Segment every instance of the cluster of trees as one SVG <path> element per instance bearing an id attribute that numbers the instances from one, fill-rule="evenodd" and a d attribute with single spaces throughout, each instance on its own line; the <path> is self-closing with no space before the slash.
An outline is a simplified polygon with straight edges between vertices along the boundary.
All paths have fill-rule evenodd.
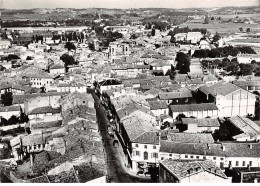
<path id="1" fill-rule="evenodd" d="M 176 66 L 176 70 L 179 70 L 180 75 L 181 74 L 185 74 L 189 72 L 190 72 L 190 55 L 186 54 L 185 54 L 182 52 L 178 52 L 176 56 L 176 59 L 175 59 L 177 62 Z"/>
<path id="2" fill-rule="evenodd" d="M 221 67 L 227 70 L 227 73 L 228 71 L 230 75 L 234 75 L 241 76 L 252 75 L 253 72 L 255 72 L 255 76 L 260 76 L 260 63 L 258 62 L 252 61 L 251 64 L 238 63 L 237 58 L 234 58 L 230 60 L 227 58 L 223 58 L 222 61 L 218 59 L 212 60 L 214 61 L 207 60 L 203 60 L 202 62 L 202 66 L 205 68 L 212 68 Z"/>
<path id="3" fill-rule="evenodd" d="M 100 43 L 100 46 L 104 47 L 108 47 L 110 42 L 116 41 L 118 39 L 123 37 L 124 36 L 120 33 L 118 32 L 114 32 L 108 31 L 110 32 L 105 32 L 103 35 L 102 39 Z"/>
<path id="4" fill-rule="evenodd" d="M 240 53 L 245 54 L 255 54 L 255 51 L 250 47 L 246 46 L 240 47 L 227 46 L 225 47 L 218 48 L 210 49 L 212 50 L 206 49 L 196 50 L 193 55 L 192 57 L 199 58 L 210 58 L 225 57 L 232 56 L 236 56 Z"/>
<path id="5" fill-rule="evenodd" d="M 184 28 L 179 27 L 175 27 L 174 30 L 169 31 L 168 35 L 173 36 L 178 33 L 182 33 L 195 32 L 200 32 L 205 35 L 207 33 L 207 29 L 201 28 L 197 28 L 191 29 L 188 27 L 182 27 Z"/>
<path id="6" fill-rule="evenodd" d="M 67 53 L 63 54 L 60 58 L 64 63 L 66 72 L 68 72 L 68 66 L 71 65 L 77 64 L 77 63 L 74 58 L 73 56 L 69 55 Z"/>
<path id="7" fill-rule="evenodd" d="M 64 47 L 68 49 L 68 51 L 75 50 L 76 50 L 76 46 L 72 43 L 71 42 L 67 42 Z"/>
<path id="8" fill-rule="evenodd" d="M 3 104 L 5 106 L 11 106 L 12 104 L 13 99 L 13 95 L 12 92 L 8 92 L 6 90 L 4 94 L 1 94 L 1 104 Z"/>
<path id="9" fill-rule="evenodd" d="M 0 126 L 6 126 L 18 124 L 24 123 L 29 121 L 29 120 L 28 116 L 23 113 L 22 112 L 20 116 L 14 116 L 16 115 L 11 116 L 8 120 L 4 118 L 1 118 Z"/>
<path id="10" fill-rule="evenodd" d="M 153 29 L 151 28 L 157 29 L 161 31 L 168 29 L 172 28 L 170 27 L 172 26 L 168 23 L 166 22 L 156 21 L 152 21 L 154 22 L 150 22 L 146 23 L 145 28 L 146 29 Z"/>

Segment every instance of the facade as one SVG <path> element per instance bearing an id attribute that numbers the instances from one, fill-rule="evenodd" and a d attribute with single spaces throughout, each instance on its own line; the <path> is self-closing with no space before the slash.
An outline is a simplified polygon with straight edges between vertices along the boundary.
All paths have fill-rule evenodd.
<path id="1" fill-rule="evenodd" d="M 187 117 L 206 118 L 206 117 L 217 118 L 219 114 L 219 111 L 217 106 L 213 103 L 203 103 L 201 104 L 196 104 L 178 105 L 170 105 L 169 115 L 175 120 L 176 119 L 182 114 L 186 116 Z"/>
<path id="2" fill-rule="evenodd" d="M 248 62 L 250 65 L 253 60 L 257 61 L 255 62 L 260 62 L 260 55 L 258 54 L 238 54 L 237 56 L 237 60 L 239 63 L 243 63 L 247 64 Z"/>
<path id="3" fill-rule="evenodd" d="M 195 118 L 181 118 L 182 124 L 187 125 L 187 130 L 184 132 L 191 133 L 204 133 L 202 132 L 212 133 L 216 130 L 219 130 L 220 125 L 218 119 L 208 118 L 203 118 L 199 119 Z"/>
<path id="4" fill-rule="evenodd" d="M 219 117 L 230 117 L 238 115 L 243 116 L 245 116 L 249 114 L 255 114 L 255 108 L 256 96 L 253 94 L 245 90 L 240 88 L 233 84 L 225 82 L 226 81 L 221 81 L 213 85 L 200 87 L 198 91 L 197 96 L 201 102 L 214 102 L 217 106 L 219 110 Z"/>
<path id="5" fill-rule="evenodd" d="M 160 143 L 160 149 L 159 160 L 169 159 L 190 160 L 201 160 L 206 159 L 213 160 L 221 169 L 234 167 L 259 167 L 260 163 L 259 153 L 260 145 L 259 143 L 228 143 L 176 143 L 171 141 L 161 140 Z"/>
<path id="6" fill-rule="evenodd" d="M 187 35 L 187 41 L 190 41 L 192 43 L 198 43 L 203 37 L 202 33 L 200 32 L 188 32 Z"/>

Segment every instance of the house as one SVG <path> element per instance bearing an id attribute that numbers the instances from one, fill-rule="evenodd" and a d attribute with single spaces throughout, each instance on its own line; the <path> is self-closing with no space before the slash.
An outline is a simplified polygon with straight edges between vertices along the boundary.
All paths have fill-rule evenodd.
<path id="1" fill-rule="evenodd" d="M 161 161 L 159 167 L 159 182 L 162 183 L 218 183 L 216 184 L 223 183 L 231 183 L 231 179 L 227 177 L 217 165 L 211 160 L 174 160 L 166 159 L 168 160 Z"/>
<path id="2" fill-rule="evenodd" d="M 234 168 L 225 172 L 227 176 L 232 177 L 232 183 L 260 183 L 260 178 L 259 180 L 260 174 L 260 168 L 258 167 L 250 167 L 244 168 L 245 167 L 241 168 Z"/>
<path id="3" fill-rule="evenodd" d="M 120 80 L 116 79 L 107 79 L 100 81 L 97 83 L 97 87 L 100 91 L 101 93 L 106 90 L 108 90 L 114 88 L 121 87 L 121 89 L 124 85 Z"/>
<path id="4" fill-rule="evenodd" d="M 231 82 L 235 85 L 241 88 L 250 92 L 258 91 L 260 94 L 260 78 L 256 77 L 254 79 L 250 80 L 251 79 L 247 80 L 241 80 L 243 79 L 239 80 L 241 79 Z"/>
<path id="5" fill-rule="evenodd" d="M 56 76 L 61 74 L 65 74 L 65 67 L 63 65 L 59 64 L 56 64 L 52 65 L 49 69 L 50 74 L 51 74 Z"/>
<path id="6" fill-rule="evenodd" d="M 158 154 L 159 142 L 158 144 L 159 136 L 157 137 L 156 133 L 157 131 L 156 127 L 149 121 L 144 117 L 139 115 L 138 112 L 136 114 L 128 116 L 121 120 L 120 123 L 119 132 L 123 142 L 123 148 L 126 148 L 127 153 L 125 154 L 127 160 L 128 158 L 128 163 L 136 172 L 138 169 L 138 164 L 141 163 L 146 165 L 151 163 L 156 164 L 156 158 L 158 161 Z M 151 141 L 147 141 L 146 136 L 147 138 L 148 136 Z M 156 132 L 154 133 L 146 133 L 148 132 Z M 138 152 L 136 154 L 136 151 L 140 151 Z M 148 146 L 149 144 L 149 148 L 148 150 Z"/>
<path id="7" fill-rule="evenodd" d="M 20 117 L 21 113 L 21 107 L 19 106 L 6 106 L 4 107 L 0 107 L 0 116 L 1 118 L 5 118 L 6 120 L 10 119 L 13 115 L 14 116 Z"/>
<path id="8" fill-rule="evenodd" d="M 154 131 L 150 132 L 145 132 L 140 135 L 136 138 L 132 140 L 131 149 L 132 147 L 132 157 L 131 155 L 132 163 L 132 170 L 137 172 L 141 170 L 142 171 L 147 172 L 147 168 L 150 166 L 156 166 L 157 163 L 158 165 L 159 151 L 159 147 L 160 149 L 159 142 L 159 137 L 158 132 Z"/>
<path id="9" fill-rule="evenodd" d="M 160 101 L 148 101 L 149 105 L 150 105 L 150 109 L 153 114 L 158 117 L 158 116 L 166 114 L 168 115 L 169 114 L 169 110 L 167 102 L 164 100 Z"/>
<path id="10" fill-rule="evenodd" d="M 187 35 L 187 41 L 190 41 L 192 43 L 197 43 L 203 38 L 203 34 L 200 32 L 188 32 Z"/>
<path id="11" fill-rule="evenodd" d="M 150 63 L 149 62 L 150 68 L 151 70 L 158 71 L 162 71 L 164 75 L 166 74 L 168 70 L 171 70 L 172 66 L 170 62 L 167 60 L 157 59 L 155 60 Z"/>
<path id="12" fill-rule="evenodd" d="M 255 108 L 256 96 L 253 94 L 243 89 L 242 89 L 235 85 L 224 81 L 221 81 L 217 83 L 212 85 L 205 85 L 199 88 L 197 94 L 197 98 L 202 102 L 212 102 L 216 104 L 219 110 L 219 117 L 230 117 L 238 115 L 243 116 L 245 116 L 249 114 L 255 114 Z"/>
<path id="13" fill-rule="evenodd" d="M 237 141 L 259 141 L 260 139 L 260 126 L 258 125 L 253 121 L 247 118 L 239 116 L 233 116 L 235 117 L 228 118 L 228 121 L 231 126 L 232 126 L 234 132 L 234 134 L 236 130 L 237 135 L 233 136 L 233 140 L 234 139 Z"/>
<path id="14" fill-rule="evenodd" d="M 260 62 L 260 55 L 258 54 L 238 54 L 237 56 L 237 60 L 239 63 L 243 63 L 247 64 L 248 62 L 250 65 L 253 60 L 257 61 L 255 62 Z"/>
<path id="15" fill-rule="evenodd" d="M 192 94 L 190 90 L 186 88 L 179 88 L 181 89 L 174 90 L 170 92 L 160 92 L 158 97 L 160 101 L 161 100 L 165 100 L 169 105 L 182 104 L 186 104 L 191 103 L 192 99 Z"/>
<path id="16" fill-rule="evenodd" d="M 54 95 L 44 96 L 39 95 L 38 97 L 34 97 L 29 99 L 24 102 L 24 109 L 26 116 L 27 114 L 31 123 L 41 122 L 45 122 L 56 121 L 61 120 L 61 111 L 60 104 L 59 99 L 60 101 L 61 95 L 59 94 L 52 94 Z"/>
<path id="17" fill-rule="evenodd" d="M 186 41 L 187 39 L 187 33 L 178 33 L 174 35 L 174 37 L 176 40 L 177 41 Z"/>
<path id="18" fill-rule="evenodd" d="M 204 75 L 202 79 L 205 84 L 214 84 L 218 82 L 218 80 L 214 75 L 210 74 L 208 75 Z"/>
<path id="19" fill-rule="evenodd" d="M 57 90 L 57 92 L 70 92 L 74 93 L 72 92 L 86 93 L 87 91 L 87 84 L 79 82 L 73 81 L 74 82 L 66 83 L 60 83 L 56 84 Z"/>
<path id="20" fill-rule="evenodd" d="M 28 74 L 26 75 L 26 79 L 29 79 L 31 83 L 31 86 L 37 88 L 45 87 L 47 92 L 48 90 L 51 86 L 52 86 L 54 82 L 54 78 L 50 75 L 48 73 L 41 71 L 39 71 L 34 73 Z"/>
<path id="21" fill-rule="evenodd" d="M 218 108 L 215 103 L 203 103 L 199 104 L 175 105 L 170 105 L 169 115 L 174 119 L 174 120 L 178 118 L 181 113 L 187 117 L 191 117 L 204 118 L 208 117 L 217 118 L 218 116 L 219 111 Z"/>
<path id="22" fill-rule="evenodd" d="M 198 133 L 209 132 L 211 133 L 215 131 L 215 130 L 219 130 L 220 125 L 218 119 L 212 118 L 199 118 L 201 119 L 193 118 L 181 118 L 182 124 L 187 125 L 187 130 L 185 130 L 185 133 Z"/>
<path id="23" fill-rule="evenodd" d="M 47 106 L 43 107 L 39 107 L 25 113 L 28 115 L 29 121 L 31 123 L 46 122 L 57 121 L 62 120 L 61 113 L 61 109 L 59 108 L 54 108 L 50 106 Z"/>
<path id="24" fill-rule="evenodd" d="M 208 159 L 213 160 L 216 164 L 218 166 L 223 170 L 225 168 L 246 167 L 250 166 L 251 167 L 259 167 L 260 159 L 259 157 L 260 153 L 260 143 L 245 143 L 233 142 L 211 143 L 177 143 L 172 141 L 166 140 L 160 140 L 160 152 L 159 156 L 160 160 L 168 159 L 173 158 L 171 159 L 188 160 L 195 160 L 193 159 L 199 160 Z"/>

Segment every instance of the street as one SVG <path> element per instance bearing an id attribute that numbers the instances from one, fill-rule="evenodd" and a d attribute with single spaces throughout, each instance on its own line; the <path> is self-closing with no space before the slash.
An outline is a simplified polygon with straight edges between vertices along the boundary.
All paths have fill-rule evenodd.
<path id="1" fill-rule="evenodd" d="M 120 154 L 117 148 L 113 146 L 113 141 L 110 137 L 107 130 L 109 125 L 109 121 L 106 115 L 106 113 L 98 97 L 93 93 L 93 95 L 95 102 L 96 113 L 98 120 L 99 129 L 102 139 L 106 157 L 107 165 L 107 173 L 109 176 L 111 180 L 111 182 L 120 183 L 147 183 L 151 182 L 151 181 L 150 177 L 145 178 L 136 176 L 132 174 L 127 172 L 127 170 L 122 163 L 121 159 Z"/>

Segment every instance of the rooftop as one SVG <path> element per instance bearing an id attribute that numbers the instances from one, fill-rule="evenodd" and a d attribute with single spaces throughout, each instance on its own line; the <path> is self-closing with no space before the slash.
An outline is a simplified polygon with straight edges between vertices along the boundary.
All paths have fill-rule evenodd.
<path id="1" fill-rule="evenodd" d="M 218 109 L 215 103 L 202 103 L 200 104 L 195 104 L 179 105 L 170 105 L 170 110 L 173 112 L 179 112 L 196 111 L 201 111 L 214 110 L 218 110 Z"/>

